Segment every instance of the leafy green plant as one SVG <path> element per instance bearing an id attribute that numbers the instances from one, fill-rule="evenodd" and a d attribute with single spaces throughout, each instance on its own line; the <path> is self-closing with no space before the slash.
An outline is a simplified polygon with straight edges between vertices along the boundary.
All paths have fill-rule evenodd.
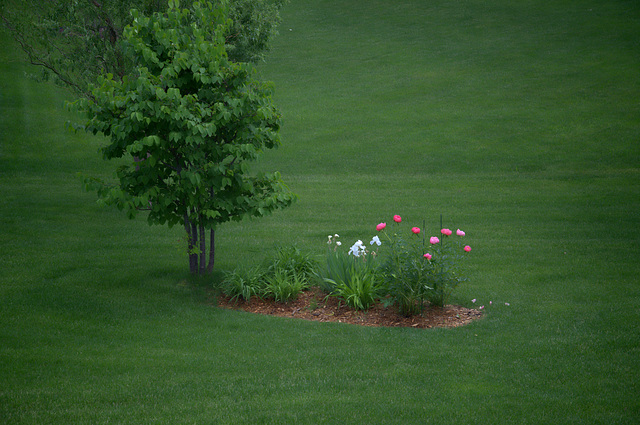
<path id="1" fill-rule="evenodd" d="M 190 272 L 200 274 L 211 272 L 215 261 L 215 231 L 219 225 L 249 216 L 260 217 L 291 204 L 295 199 L 277 173 L 251 173 L 249 167 L 264 151 L 279 146 L 280 114 L 273 103 L 271 85 L 259 80 L 254 68 L 246 63 L 236 63 L 229 59 L 224 35 L 229 31 L 228 9 L 210 2 L 194 3 L 192 9 L 180 9 L 178 0 L 170 0 L 168 11 L 148 17 L 136 10 L 132 11 L 133 23 L 124 30 L 123 41 L 127 57 L 137 65 L 121 80 L 110 74 L 101 75 L 90 97 L 79 100 L 73 105 L 87 116 L 85 129 L 94 134 L 101 133 L 109 139 L 102 151 L 104 159 L 123 159 L 117 171 L 118 182 L 114 184 L 96 177 L 85 177 L 85 188 L 96 191 L 102 202 L 116 206 L 133 219 L 140 211 L 146 211 L 149 225 L 182 225 L 186 233 Z"/>
<path id="2" fill-rule="evenodd" d="M 340 235 L 336 234 L 328 236 L 328 244 L 329 246 L 325 258 L 325 266 L 323 269 L 319 269 L 317 282 L 320 289 L 329 294 L 333 293 L 336 285 L 336 281 L 348 281 L 349 265 L 349 258 L 342 252 L 338 250 L 342 243 L 338 239 Z"/>
<path id="3" fill-rule="evenodd" d="M 39 67 L 39 79 L 46 80 L 51 79 L 62 86 L 67 86 L 82 96 L 91 97 L 88 89 L 105 71 L 120 79 L 131 72 L 135 64 L 134 60 L 124 60 L 125 52 L 121 38 L 125 28 L 133 23 L 134 17 L 129 10 L 134 9 L 148 16 L 165 10 L 170 2 L 166 0 L 119 0 L 79 1 L 3 0 L 0 10 L 0 21 L 18 43 L 31 63 Z M 280 18 L 279 11 L 285 0 L 231 0 L 226 2 L 231 24 L 225 36 L 225 47 L 231 60 L 235 62 L 257 62 L 263 59 L 276 33 Z M 193 8 L 196 0 L 171 0 L 174 5 L 182 10 Z"/>
<path id="4" fill-rule="evenodd" d="M 390 297 L 390 302 L 396 304 L 401 314 L 409 316 L 421 312 L 424 307 L 424 302 L 429 301 L 432 305 L 444 306 L 458 284 L 465 280 L 458 272 L 458 263 L 463 258 L 460 254 L 464 251 L 468 252 L 472 249 L 468 245 L 461 249 L 460 239 L 452 241 L 448 239 L 453 233 L 450 229 L 441 228 L 441 237 L 430 237 L 427 245 L 425 232 L 418 227 L 413 227 L 408 231 L 401 230 L 402 218 L 396 214 L 393 218 L 394 224 L 394 231 L 388 231 L 385 223 L 377 224 L 376 229 L 383 234 L 388 243 L 388 248 L 384 250 L 385 259 L 382 268 L 382 273 L 387 284 Z M 455 236 L 461 237 L 466 236 L 464 232 L 458 229 Z"/>
<path id="5" fill-rule="evenodd" d="M 259 289 L 261 297 L 272 299 L 279 302 L 287 302 L 296 298 L 299 293 L 309 288 L 312 277 L 314 276 L 317 265 L 309 253 L 304 253 L 295 246 L 285 246 L 277 249 L 273 257 L 266 262 L 264 266 L 264 273 L 262 279 L 262 284 Z"/>
<path id="6" fill-rule="evenodd" d="M 437 243 L 433 237 L 429 238 L 431 246 L 428 250 L 433 252 L 428 260 L 431 266 L 430 273 L 427 274 L 427 284 L 429 288 L 426 293 L 427 300 L 433 305 L 442 307 L 447 303 L 450 297 L 459 284 L 467 280 L 462 274 L 460 270 L 460 263 L 463 259 L 462 252 L 471 252 L 471 248 L 468 244 L 463 247 L 459 239 L 450 240 L 451 230 L 442 228 L 441 230 L 442 236 Z M 464 232 L 458 229 L 457 236 L 465 236 Z"/>

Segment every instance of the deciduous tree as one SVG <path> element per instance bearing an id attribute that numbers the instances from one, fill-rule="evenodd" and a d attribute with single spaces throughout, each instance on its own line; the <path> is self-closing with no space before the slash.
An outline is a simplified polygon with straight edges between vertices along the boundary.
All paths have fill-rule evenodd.
<path id="1" fill-rule="evenodd" d="M 295 198 L 276 173 L 251 175 L 249 165 L 263 150 L 277 147 L 280 142 L 278 133 L 281 118 L 272 101 L 271 86 L 258 80 L 251 64 L 231 60 L 227 52 L 227 39 L 233 27 L 226 8 L 206 2 L 196 3 L 189 9 L 181 9 L 177 0 L 169 0 L 168 11 L 147 16 L 134 9 L 132 24 L 123 31 L 122 57 L 134 65 L 129 72 L 117 77 L 109 73 L 100 77 L 90 96 L 76 101 L 75 106 L 88 115 L 86 130 L 106 135 L 109 141 L 102 151 L 105 159 L 124 158 L 128 161 L 117 170 L 118 183 L 114 185 L 92 178 L 84 179 L 87 187 L 97 190 L 100 199 L 125 211 L 132 218 L 141 210 L 148 211 L 148 224 L 183 225 L 187 234 L 190 270 L 194 273 L 203 273 L 213 268 L 215 257 L 215 230 L 219 224 L 249 216 L 262 216 L 292 203 Z M 207 232 L 210 239 L 208 256 L 206 242 Z"/>

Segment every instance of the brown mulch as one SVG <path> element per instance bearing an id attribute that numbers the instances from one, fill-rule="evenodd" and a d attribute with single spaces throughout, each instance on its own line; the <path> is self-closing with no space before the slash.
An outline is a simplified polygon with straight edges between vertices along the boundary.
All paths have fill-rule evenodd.
<path id="1" fill-rule="evenodd" d="M 294 318 L 322 322 L 336 322 L 367 326 L 404 327 L 422 328 L 455 327 L 467 324 L 482 317 L 482 311 L 451 305 L 439 307 L 426 306 L 422 314 L 409 317 L 401 316 L 393 307 L 385 308 L 379 303 L 367 311 L 356 311 L 346 306 L 337 297 L 329 297 L 317 288 L 313 288 L 300 294 L 297 299 L 288 303 L 279 303 L 269 300 L 263 300 L 253 296 L 249 302 L 240 301 L 232 303 L 227 296 L 218 296 L 217 305 L 222 308 L 247 311 L 252 313 Z"/>

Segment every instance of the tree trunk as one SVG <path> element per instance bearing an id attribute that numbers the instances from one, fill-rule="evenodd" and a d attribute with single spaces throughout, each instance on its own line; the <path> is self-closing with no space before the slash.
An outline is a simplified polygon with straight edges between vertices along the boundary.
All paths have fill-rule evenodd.
<path id="1" fill-rule="evenodd" d="M 210 244 L 209 257 L 209 261 L 207 269 L 207 272 L 211 273 L 213 269 L 215 261 L 215 230 L 212 228 L 210 231 Z"/>
<path id="2" fill-rule="evenodd" d="M 192 232 L 192 226 L 188 218 L 188 214 L 184 214 L 184 223 L 185 229 L 187 236 L 187 245 L 188 243 L 187 251 L 189 259 L 189 268 L 191 273 L 193 274 L 197 273 L 197 257 L 194 256 L 194 252 L 195 244 L 194 236 Z"/>
<path id="3" fill-rule="evenodd" d="M 205 229 L 203 225 L 199 225 L 200 242 L 199 265 L 199 274 L 203 275 L 206 271 L 206 242 Z"/>
<path id="4" fill-rule="evenodd" d="M 215 261 L 215 230 L 210 228 L 210 244 L 208 264 L 207 263 L 207 249 L 205 227 L 189 221 L 188 214 L 184 214 L 184 224 L 187 235 L 189 263 L 189 267 L 190 273 L 203 275 L 212 272 Z"/>
<path id="5" fill-rule="evenodd" d="M 198 245 L 198 229 L 195 223 L 191 223 L 191 233 L 192 243 L 193 249 L 189 252 L 190 262 L 190 269 L 191 273 L 196 274 L 198 273 L 198 262 L 199 256 L 197 251 Z"/>

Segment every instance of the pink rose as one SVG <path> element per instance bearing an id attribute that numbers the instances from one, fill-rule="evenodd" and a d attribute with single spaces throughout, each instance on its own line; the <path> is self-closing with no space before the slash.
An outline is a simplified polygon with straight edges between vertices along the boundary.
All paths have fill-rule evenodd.
<path id="1" fill-rule="evenodd" d="M 396 223 L 400 223 L 402 221 L 401 216 L 397 215 L 395 215 L 394 214 L 393 219 Z"/>
<path id="2" fill-rule="evenodd" d="M 469 252 L 471 251 L 471 247 L 468 245 L 463 248 L 465 252 Z"/>
<path id="3" fill-rule="evenodd" d="M 446 236 L 450 236 L 452 233 L 453 232 L 449 229 L 443 229 L 442 228 L 441 233 Z"/>
<path id="4" fill-rule="evenodd" d="M 376 230 L 379 231 L 383 230 L 386 226 L 386 223 L 380 223 L 376 226 Z"/>
<path id="5" fill-rule="evenodd" d="M 416 234 L 416 235 L 420 233 L 420 228 L 416 227 L 414 227 L 410 230 L 415 234 Z"/>
<path id="6" fill-rule="evenodd" d="M 456 234 L 459 236 L 465 236 L 465 232 L 459 229 L 457 229 Z"/>
<path id="7" fill-rule="evenodd" d="M 424 253 L 424 258 L 428 259 L 426 260 L 430 260 L 432 259 L 432 255 L 428 253 L 426 253 L 425 255 Z"/>
<path id="8" fill-rule="evenodd" d="M 430 243 L 432 244 L 436 244 L 440 242 L 439 238 L 437 237 L 431 237 L 430 239 Z"/>

